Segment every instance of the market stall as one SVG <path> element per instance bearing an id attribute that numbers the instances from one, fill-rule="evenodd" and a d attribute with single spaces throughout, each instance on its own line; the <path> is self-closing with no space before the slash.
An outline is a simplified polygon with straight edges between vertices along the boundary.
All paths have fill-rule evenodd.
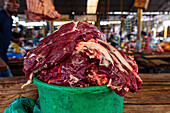
<path id="1" fill-rule="evenodd" d="M 133 0 L 129 1 L 121 0 L 52 0 L 20 0 L 20 2 L 16 0 L 10 0 L 11 4 L 16 3 L 21 6 L 18 11 L 17 15 L 10 16 L 13 20 L 12 28 L 12 34 L 19 34 L 17 35 L 12 35 L 12 41 L 8 49 L 7 55 L 9 60 L 9 67 L 14 77 L 0 77 L 0 112 L 2 112 L 18 97 L 29 97 L 38 105 L 37 100 L 41 100 L 42 112 L 50 112 L 52 110 L 64 113 L 79 113 L 80 108 L 85 113 L 89 110 L 89 113 L 96 113 L 100 111 L 102 113 L 110 113 L 110 111 L 116 113 L 121 113 L 123 107 L 123 113 L 170 113 L 170 23 L 170 9 L 169 7 L 170 1 L 166 0 Z M 97 105 L 89 105 L 94 102 L 102 105 L 95 107 L 102 108 L 99 110 L 92 109 Z M 90 88 L 95 89 L 96 96 L 92 93 L 88 92 Z M 79 101 L 76 96 L 81 98 L 82 102 L 78 103 Z M 103 96 L 96 99 L 99 93 Z M 22 107 L 29 111 L 30 107 Z M 87 91 L 90 96 L 85 96 Z M 109 112 L 105 108 L 109 106 Z M 120 112 L 116 112 L 116 106 Z M 0 18 L 0 25 L 3 23 Z M 0 27 L 0 37 L 1 35 L 1 25 Z M 0 6 L 3 6 L 3 0 Z M 70 99 L 71 95 L 74 99 Z M 54 107 L 50 105 L 54 103 Z M 109 96 L 114 93 L 114 96 Z M 75 90 L 75 97 L 73 94 Z M 106 99 L 101 98 L 106 97 Z"/>

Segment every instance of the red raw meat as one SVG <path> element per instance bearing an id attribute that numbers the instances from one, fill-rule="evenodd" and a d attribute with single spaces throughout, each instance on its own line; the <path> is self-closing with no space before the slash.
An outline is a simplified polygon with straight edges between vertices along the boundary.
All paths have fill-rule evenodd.
<path id="1" fill-rule="evenodd" d="M 118 95 L 123 96 L 130 90 L 132 92 L 137 92 L 141 87 L 142 81 L 138 75 L 138 67 L 134 59 L 127 55 L 125 55 L 106 42 L 104 34 L 98 30 L 96 26 L 83 22 L 70 22 L 59 27 L 58 30 L 53 33 L 47 37 L 40 41 L 36 48 L 35 48 L 28 53 L 24 61 L 24 66 L 23 70 L 28 78 L 29 79 L 31 73 L 35 73 L 36 77 L 41 80 L 48 83 L 53 84 L 65 86 L 77 86 L 82 87 L 86 86 L 103 85 L 105 84 L 117 93 Z"/>

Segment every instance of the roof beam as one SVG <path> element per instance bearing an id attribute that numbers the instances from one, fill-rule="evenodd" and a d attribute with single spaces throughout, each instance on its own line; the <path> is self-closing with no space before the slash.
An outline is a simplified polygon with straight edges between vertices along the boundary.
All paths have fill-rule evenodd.
<path id="1" fill-rule="evenodd" d="M 70 15 L 72 14 L 70 4 L 70 0 L 67 0 L 68 12 L 69 16 Z"/>
<path id="2" fill-rule="evenodd" d="M 167 2 L 164 2 L 160 5 L 159 5 L 158 9 L 154 10 L 156 11 L 160 11 L 160 9 L 164 6 L 168 4 L 168 0 L 165 1 Z"/>
<path id="3" fill-rule="evenodd" d="M 128 12 L 132 12 L 131 11 L 133 8 L 134 1 L 132 0 L 131 0 L 131 4 L 129 5 Z"/>

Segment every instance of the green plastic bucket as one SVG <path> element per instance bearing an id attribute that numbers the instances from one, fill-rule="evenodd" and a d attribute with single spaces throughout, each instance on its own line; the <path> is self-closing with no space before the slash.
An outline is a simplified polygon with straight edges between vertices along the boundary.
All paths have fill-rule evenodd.
<path id="1" fill-rule="evenodd" d="M 40 101 L 41 113 L 122 113 L 124 97 L 121 97 L 105 85 L 100 86 L 80 87 L 61 86 L 45 83 L 34 77 L 33 80 L 33 82 L 38 88 L 39 97 Z"/>

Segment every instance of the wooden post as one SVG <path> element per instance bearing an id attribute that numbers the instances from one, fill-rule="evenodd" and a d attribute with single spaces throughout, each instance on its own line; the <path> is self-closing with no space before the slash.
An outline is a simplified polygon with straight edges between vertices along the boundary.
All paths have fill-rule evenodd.
<path id="1" fill-rule="evenodd" d="M 104 10 L 105 8 L 105 1 L 103 0 L 100 1 L 101 7 L 99 7 L 99 15 L 97 17 L 97 25 L 100 30 L 100 23 L 101 15 L 104 16 L 105 14 Z"/>
<path id="2" fill-rule="evenodd" d="M 100 23 L 101 13 L 99 13 L 99 15 L 97 17 L 97 26 L 99 30 L 100 28 Z"/>
<path id="3" fill-rule="evenodd" d="M 168 26 L 165 26 L 164 31 L 164 38 L 168 37 L 167 36 L 167 34 Z"/>
<path id="4" fill-rule="evenodd" d="M 137 27 L 137 31 L 138 29 L 137 34 L 137 41 L 136 39 L 137 46 L 136 47 L 137 51 L 140 51 L 141 49 L 141 39 L 140 41 L 141 37 L 141 34 L 142 24 L 141 20 L 142 14 L 143 9 L 139 8 L 138 7 L 137 16 L 138 14 Z"/>
<path id="5" fill-rule="evenodd" d="M 123 48 L 123 46 L 121 47 L 122 43 L 122 39 L 125 37 L 122 37 L 122 35 L 124 31 L 124 23 L 122 15 L 123 13 L 123 0 L 119 1 L 122 2 L 119 4 L 121 4 L 120 6 L 121 16 L 120 18 L 121 20 L 120 33 L 121 31 L 120 35 L 119 44 L 118 43 L 119 47 L 118 48 Z"/>
<path id="6" fill-rule="evenodd" d="M 107 0 L 107 22 L 109 22 L 109 10 L 110 4 L 110 0 Z M 109 37 L 109 23 L 107 26 L 107 40 Z"/>
<path id="7" fill-rule="evenodd" d="M 50 25 L 49 23 L 50 27 L 50 33 L 53 33 L 54 32 L 54 28 L 53 21 L 49 21 Z"/>
<path id="8" fill-rule="evenodd" d="M 51 23 L 49 24 L 50 26 L 50 33 L 53 33 L 54 31 L 54 29 L 53 20 L 49 22 Z M 52 0 L 51 1 L 54 5 L 54 0 Z"/>
<path id="9" fill-rule="evenodd" d="M 43 23 L 42 29 L 43 37 L 46 37 L 45 30 L 45 25 Z"/>
<path id="10" fill-rule="evenodd" d="M 120 9 L 121 7 L 120 11 L 121 9 L 121 17 L 122 19 L 123 7 L 123 0 L 121 0 L 121 4 Z"/>
<path id="11" fill-rule="evenodd" d="M 43 24 L 42 29 L 43 37 L 46 37 L 46 33 L 45 30 L 46 32 L 46 28 L 45 24 Z M 43 22 L 46 22 L 47 23 L 44 19 L 43 18 Z"/>
<path id="12" fill-rule="evenodd" d="M 17 21 L 15 29 L 18 34 L 18 23 Z"/>

